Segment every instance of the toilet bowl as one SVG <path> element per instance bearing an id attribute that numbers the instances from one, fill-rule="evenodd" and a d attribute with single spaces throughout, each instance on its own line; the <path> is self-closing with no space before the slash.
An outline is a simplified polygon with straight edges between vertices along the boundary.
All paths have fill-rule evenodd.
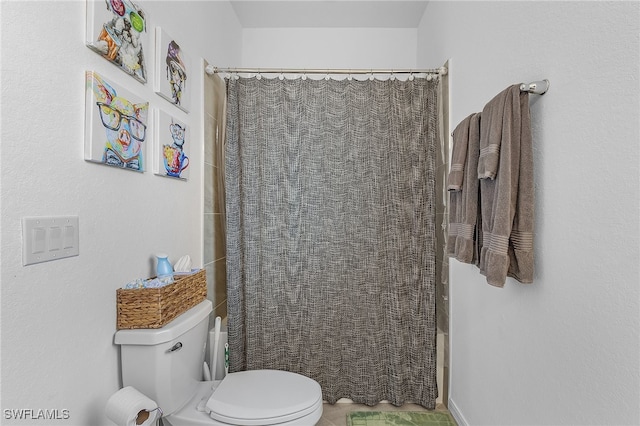
<path id="1" fill-rule="evenodd" d="M 193 398 L 181 409 L 164 419 L 164 423 L 173 426 L 193 426 L 210 425 L 225 426 L 234 425 L 275 426 L 286 425 L 311 426 L 318 422 L 322 414 L 322 399 L 319 385 L 314 381 L 300 375 L 274 370 L 257 370 L 230 374 L 220 382 L 202 382 Z M 275 380 L 282 380 L 274 389 Z"/>
<path id="2" fill-rule="evenodd" d="M 276 370 L 255 370 L 231 373 L 220 381 L 201 381 L 209 314 L 212 310 L 211 301 L 205 300 L 160 329 L 118 330 L 114 340 L 121 348 L 123 386 L 132 386 L 156 402 L 163 412 L 163 424 L 173 426 L 219 425 L 256 426 L 312 426 L 318 422 L 322 414 L 322 395 L 320 386 L 316 381 L 299 374 Z"/>

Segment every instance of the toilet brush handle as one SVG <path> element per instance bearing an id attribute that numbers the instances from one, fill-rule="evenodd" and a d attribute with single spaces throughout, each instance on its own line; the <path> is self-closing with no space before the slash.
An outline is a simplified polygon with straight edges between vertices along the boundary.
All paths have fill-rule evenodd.
<path id="1" fill-rule="evenodd" d="M 225 377 L 228 373 L 229 363 L 229 347 L 228 343 L 225 343 Z"/>
<path id="2" fill-rule="evenodd" d="M 211 363 L 210 367 L 212 380 L 216 380 L 217 364 L 218 355 L 219 347 L 219 342 L 221 323 L 221 319 L 218 315 L 215 320 L 214 331 L 214 339 L 212 351 L 211 356 Z"/>

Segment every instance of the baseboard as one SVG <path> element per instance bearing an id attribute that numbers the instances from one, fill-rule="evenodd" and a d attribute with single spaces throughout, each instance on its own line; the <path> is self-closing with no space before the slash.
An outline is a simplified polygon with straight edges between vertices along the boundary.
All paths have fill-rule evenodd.
<path id="1" fill-rule="evenodd" d="M 449 398 L 448 403 L 448 408 L 450 413 L 454 418 L 459 426 L 467 426 L 469 425 L 465 418 L 455 403 L 451 398 Z"/>

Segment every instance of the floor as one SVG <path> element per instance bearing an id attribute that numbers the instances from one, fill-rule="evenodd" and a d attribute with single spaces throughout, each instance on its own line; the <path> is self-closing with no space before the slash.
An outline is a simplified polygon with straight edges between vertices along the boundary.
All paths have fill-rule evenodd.
<path id="1" fill-rule="evenodd" d="M 339 402 L 333 405 L 326 403 L 323 406 L 323 414 L 319 422 L 316 426 L 346 426 L 346 414 L 353 411 L 429 411 L 419 405 L 413 404 L 406 404 L 400 407 L 397 407 L 389 403 L 380 403 L 372 407 L 362 404 L 344 403 Z M 435 410 L 447 410 L 444 406 L 438 405 Z"/>

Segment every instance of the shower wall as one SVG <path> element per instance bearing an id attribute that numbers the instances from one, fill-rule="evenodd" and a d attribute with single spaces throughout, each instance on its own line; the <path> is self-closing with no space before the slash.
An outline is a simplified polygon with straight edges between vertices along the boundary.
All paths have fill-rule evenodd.
<path id="1" fill-rule="evenodd" d="M 437 403 L 448 406 L 449 373 L 449 260 L 446 254 L 447 249 L 448 219 L 448 193 L 447 189 L 450 150 L 449 115 L 449 73 L 441 76 L 440 117 L 441 130 L 440 151 L 436 161 L 437 168 L 436 181 L 436 240 L 437 244 L 436 253 L 436 306 L 438 362 L 437 369 L 439 396 Z M 449 60 L 444 65 L 449 70 Z"/>
<path id="2" fill-rule="evenodd" d="M 224 123 L 224 101 L 226 91 L 224 81 L 217 76 L 204 73 L 204 159 L 203 242 L 203 262 L 207 275 L 208 297 L 213 303 L 214 311 L 210 318 L 210 330 L 213 326 L 216 315 L 225 318 L 227 314 L 226 265 L 226 248 L 224 226 L 224 206 L 222 190 L 221 169 L 222 165 L 218 157 L 221 151 Z"/>

